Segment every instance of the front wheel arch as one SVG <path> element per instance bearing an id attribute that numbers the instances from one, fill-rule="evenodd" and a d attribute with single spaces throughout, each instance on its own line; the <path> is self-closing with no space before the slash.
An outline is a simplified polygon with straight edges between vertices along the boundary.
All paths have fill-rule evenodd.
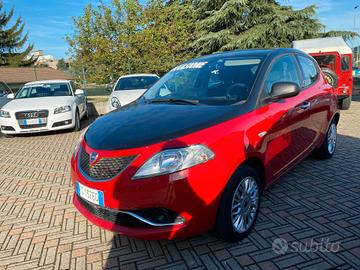
<path id="1" fill-rule="evenodd" d="M 256 222 L 258 212 L 259 212 L 261 200 L 262 181 L 257 170 L 250 165 L 255 159 L 249 159 L 239 165 L 239 166 L 231 176 L 224 189 L 222 192 L 219 206 L 218 206 L 214 228 L 214 232 L 219 236 L 225 240 L 230 242 L 234 242 L 239 241 L 248 235 L 254 226 Z M 233 199 L 233 192 L 236 192 L 235 188 L 237 187 L 239 179 L 247 175 L 251 176 L 258 184 L 258 194 L 257 211 L 253 222 L 249 228 L 245 231 L 240 233 L 236 232 L 234 228 L 231 220 L 231 216 L 229 211 L 229 207 L 231 207 L 231 202 Z"/>
<path id="2" fill-rule="evenodd" d="M 261 187 L 262 191 L 263 191 L 266 185 L 266 170 L 264 165 L 262 161 L 258 158 L 254 157 L 251 157 L 247 159 L 239 165 L 234 173 L 235 174 L 237 170 L 241 167 L 245 165 L 247 165 L 254 169 L 258 174 L 260 178 L 261 182 Z"/>
<path id="3" fill-rule="evenodd" d="M 341 114 L 337 113 L 333 116 L 332 120 L 329 125 L 330 125 L 332 121 L 335 121 L 336 125 L 338 125 L 340 119 L 340 115 Z"/>

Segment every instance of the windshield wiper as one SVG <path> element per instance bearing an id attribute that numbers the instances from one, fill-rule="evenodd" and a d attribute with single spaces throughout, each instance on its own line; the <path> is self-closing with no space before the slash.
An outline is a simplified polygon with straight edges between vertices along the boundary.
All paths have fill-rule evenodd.
<path id="1" fill-rule="evenodd" d="M 184 103 L 193 105 L 197 105 L 199 104 L 199 100 L 191 99 L 187 99 L 169 98 L 163 98 L 161 99 L 155 99 L 147 100 L 148 102 L 153 103 Z"/>

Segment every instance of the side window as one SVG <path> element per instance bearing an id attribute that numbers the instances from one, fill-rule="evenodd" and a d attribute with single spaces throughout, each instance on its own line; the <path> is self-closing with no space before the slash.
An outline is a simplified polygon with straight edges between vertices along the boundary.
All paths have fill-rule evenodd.
<path id="1" fill-rule="evenodd" d="M 300 56 L 299 54 L 298 58 L 301 68 L 303 72 L 304 79 L 302 84 L 301 86 L 305 88 L 309 86 L 315 82 L 317 80 L 318 76 L 318 68 L 317 70 L 315 63 L 309 58 L 304 56 Z"/>
<path id="2" fill-rule="evenodd" d="M 267 77 L 265 81 L 265 90 L 267 94 L 270 94 L 272 89 L 273 84 L 279 82 L 291 82 L 296 83 L 300 86 L 300 80 L 298 75 L 298 71 L 296 65 L 292 56 L 288 55 L 286 55 L 277 60 L 276 61 L 271 67 Z"/>
<path id="3" fill-rule="evenodd" d="M 342 56 L 341 59 L 341 70 L 344 71 L 348 71 L 350 68 L 350 60 L 349 56 Z"/>

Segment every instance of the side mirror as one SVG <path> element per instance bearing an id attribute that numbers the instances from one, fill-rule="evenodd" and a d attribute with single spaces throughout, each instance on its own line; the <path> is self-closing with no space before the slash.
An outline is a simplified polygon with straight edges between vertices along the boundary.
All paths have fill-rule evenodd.
<path id="1" fill-rule="evenodd" d="M 107 92 L 111 92 L 113 88 L 114 85 L 112 84 L 107 84 L 106 89 Z"/>
<path id="2" fill-rule="evenodd" d="M 14 99 L 15 97 L 16 96 L 12 93 L 11 93 L 7 95 L 7 98 L 10 99 Z"/>
<path id="3" fill-rule="evenodd" d="M 276 99 L 280 99 L 293 97 L 298 95 L 300 91 L 300 88 L 298 84 L 297 83 L 289 82 L 277 82 L 279 83 L 274 83 L 271 90 L 271 94 L 270 98 L 273 100 Z"/>
<path id="4" fill-rule="evenodd" d="M 75 91 L 75 95 L 79 96 L 80 95 L 84 95 L 84 90 L 80 89 L 78 89 Z"/>

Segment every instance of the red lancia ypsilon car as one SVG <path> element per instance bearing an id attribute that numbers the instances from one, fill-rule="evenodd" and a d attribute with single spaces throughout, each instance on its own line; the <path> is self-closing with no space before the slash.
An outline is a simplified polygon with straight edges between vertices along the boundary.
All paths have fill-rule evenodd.
<path id="1" fill-rule="evenodd" d="M 106 229 L 133 237 L 148 239 L 183 237 L 214 229 L 223 238 L 230 241 L 237 241 L 248 235 L 254 225 L 260 206 L 261 194 L 268 186 L 314 150 L 320 158 L 330 158 L 335 152 L 339 115 L 336 95 L 332 87 L 326 83 L 323 75 L 313 58 L 302 52 L 292 49 L 275 49 L 271 50 L 249 50 L 221 53 L 192 60 L 176 67 L 164 76 L 136 101 L 96 120 L 82 137 L 72 158 L 72 178 L 76 190 L 73 201 L 77 209 L 93 223 Z"/>

